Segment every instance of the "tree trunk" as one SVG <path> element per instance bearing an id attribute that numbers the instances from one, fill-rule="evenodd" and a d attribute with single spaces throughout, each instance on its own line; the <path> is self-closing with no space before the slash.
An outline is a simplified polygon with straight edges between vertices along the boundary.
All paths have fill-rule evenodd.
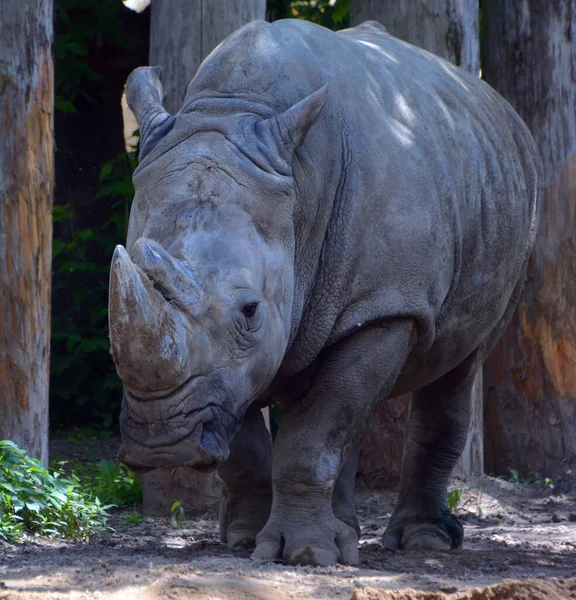
<path id="1" fill-rule="evenodd" d="M 228 35 L 251 20 L 265 18 L 266 0 L 154 0 L 151 4 L 151 27 L 150 64 L 162 66 L 162 78 L 165 94 L 165 108 L 174 115 L 181 107 L 187 87 L 202 60 Z M 188 515 L 198 515 L 216 508 L 219 497 L 218 481 L 215 474 L 204 474 L 185 467 L 174 469 L 157 469 L 143 476 L 144 510 L 150 514 L 169 514 L 173 502 L 179 499 Z"/>
<path id="2" fill-rule="evenodd" d="M 376 20 L 383 24 L 390 34 L 442 57 L 475 74 L 479 74 L 480 55 L 479 50 L 479 0 L 408 0 L 400 2 L 396 0 L 350 0 L 350 21 L 353 26 L 368 20 Z M 367 484 L 387 487 L 400 478 L 405 423 L 409 401 L 409 394 L 388 402 L 379 411 L 374 422 L 369 428 L 363 440 L 359 470 Z M 483 473 L 483 410 L 482 377 L 480 372 L 474 386 L 471 419 L 467 443 L 462 456 L 454 472 L 460 475 L 478 475 Z M 390 406 L 392 401 L 398 406 Z"/>
<path id="3" fill-rule="evenodd" d="M 0 417 L 0 439 L 10 439 L 46 465 L 48 461 L 48 407 L 52 202 L 53 186 L 53 121 L 52 0 L 3 0 L 0 4 L 0 130 L 2 134 L 0 149 Z"/>
<path id="4" fill-rule="evenodd" d="M 368 20 L 376 20 L 383 24 L 392 35 L 436 54 L 474 73 L 479 73 L 479 0 L 350 0 L 350 24 L 354 26 Z"/>
<path id="5" fill-rule="evenodd" d="M 187 87 L 202 60 L 228 35 L 243 25 L 253 20 L 265 18 L 266 0 L 154 0 L 151 4 L 150 64 L 163 67 L 162 79 L 165 93 L 165 108 L 174 115 L 179 110 L 183 101 Z"/>
<path id="6" fill-rule="evenodd" d="M 521 470 L 525 475 L 531 471 L 554 476 L 576 466 L 576 0 L 483 0 L 483 9 L 486 15 L 483 38 L 483 74 L 486 80 L 511 103 L 528 125 L 538 145 L 544 164 L 544 202 L 541 222 L 534 252 L 530 262 L 526 287 L 515 315 L 503 338 L 485 365 L 487 403 L 485 412 L 487 470 L 500 474 L 507 473 L 510 467 Z"/>

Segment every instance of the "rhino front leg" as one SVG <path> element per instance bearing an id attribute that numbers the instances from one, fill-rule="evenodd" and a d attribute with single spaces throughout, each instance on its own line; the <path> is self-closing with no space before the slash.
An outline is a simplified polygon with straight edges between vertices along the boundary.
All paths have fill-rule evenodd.
<path id="1" fill-rule="evenodd" d="M 285 411 L 274 447 L 273 466 L 273 502 L 270 517 L 266 525 L 257 537 L 257 548 L 251 557 L 262 560 L 272 560 L 280 558 L 291 564 L 327 566 L 335 563 L 354 564 L 358 562 L 358 533 L 334 514 L 332 502 L 335 483 L 342 469 L 345 458 L 354 446 L 372 411 L 376 395 L 381 388 L 391 389 L 410 349 L 414 326 L 409 322 L 396 322 L 359 331 L 335 347 L 324 359 L 310 389 L 302 399 Z"/>
<path id="2" fill-rule="evenodd" d="M 472 387 L 478 367 L 474 354 L 464 363 L 435 382 L 412 395 L 405 444 L 401 484 L 399 497 L 384 536 L 385 547 L 389 549 L 447 549 L 460 547 L 463 540 L 463 527 L 455 516 L 451 514 L 447 502 L 447 487 L 449 477 L 465 445 L 468 429 Z"/>
<path id="3" fill-rule="evenodd" d="M 271 471 L 272 455 L 272 447 L 270 434 L 266 427 L 261 411 L 253 408 L 245 416 L 241 428 L 230 446 L 230 455 L 227 461 L 217 470 L 225 485 L 220 508 L 220 537 L 231 549 L 254 548 L 256 536 L 263 528 L 269 517 L 272 500 Z"/>

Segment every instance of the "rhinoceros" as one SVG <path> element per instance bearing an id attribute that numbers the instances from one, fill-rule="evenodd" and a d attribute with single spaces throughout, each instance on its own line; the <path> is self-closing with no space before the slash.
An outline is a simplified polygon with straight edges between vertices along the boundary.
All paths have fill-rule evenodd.
<path id="1" fill-rule="evenodd" d="M 140 162 L 133 176 L 135 193 L 125 248 L 118 246 L 112 259 L 109 310 L 111 352 L 123 386 L 121 461 L 136 469 L 188 466 L 201 470 L 217 469 L 225 485 L 225 502 L 221 511 L 221 537 L 232 548 L 254 548 L 252 558 L 313 565 L 357 563 L 359 530 L 353 500 L 359 437 L 382 400 L 412 391 L 398 501 L 383 538 L 387 549 L 447 549 L 461 546 L 464 530 L 447 505 L 447 481 L 466 441 L 473 379 L 509 320 L 519 298 L 537 228 L 541 198 L 541 163 L 529 130 L 507 102 L 480 79 L 435 56 L 391 36 L 375 21 L 336 33 L 302 20 L 272 22 L 254 21 L 228 37 L 202 63 L 190 84 L 181 110 L 173 117 L 163 109 L 159 68 L 142 66 L 130 75 L 126 98 L 140 126 Z M 261 408 L 279 402 L 283 417 L 273 446 Z"/>

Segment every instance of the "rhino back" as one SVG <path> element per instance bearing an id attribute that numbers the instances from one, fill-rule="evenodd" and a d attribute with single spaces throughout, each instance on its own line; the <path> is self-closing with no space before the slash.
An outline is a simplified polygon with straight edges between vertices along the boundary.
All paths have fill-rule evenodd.
<path id="1" fill-rule="evenodd" d="M 432 350 L 443 357 L 444 371 L 479 345 L 502 316 L 533 244 L 539 209 L 539 159 L 529 132 L 512 108 L 485 83 L 437 57 L 401 41 L 369 23 L 337 34 L 304 21 L 287 20 L 270 24 L 255 21 L 229 37 L 204 62 L 189 87 L 182 113 L 194 109 L 200 101 L 205 107 L 222 98 L 231 99 L 230 110 L 251 110 L 265 117 L 286 109 L 328 82 L 328 98 L 319 121 L 297 153 L 293 168 L 297 196 L 296 233 L 296 283 L 291 346 L 287 361 L 289 371 L 299 372 L 326 346 L 339 340 L 361 325 L 394 317 L 412 317 L 416 325 L 418 355 Z M 448 353 L 437 351 L 448 344 Z"/>

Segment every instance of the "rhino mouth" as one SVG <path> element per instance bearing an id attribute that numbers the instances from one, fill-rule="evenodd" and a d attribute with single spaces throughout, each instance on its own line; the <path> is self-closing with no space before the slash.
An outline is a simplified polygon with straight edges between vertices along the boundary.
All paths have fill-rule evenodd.
<path id="1" fill-rule="evenodd" d="M 198 378 L 193 378 L 170 396 L 153 400 L 139 398 L 126 390 L 124 396 L 123 408 L 120 417 L 120 426 L 122 437 L 122 445 L 119 451 L 119 460 L 131 468 L 137 470 L 165 467 L 189 466 L 199 470 L 214 470 L 229 457 L 229 442 L 239 427 L 239 421 L 226 406 L 226 402 L 221 399 L 202 394 L 206 399 L 202 406 L 198 407 L 198 389 Z M 214 387 L 206 381 L 205 391 Z"/>
<path id="2" fill-rule="evenodd" d="M 217 469 L 229 456 L 229 446 L 220 433 L 205 428 L 200 424 L 189 435 L 173 445 L 163 445 L 152 447 L 146 446 L 130 438 L 124 440 L 118 453 L 118 460 L 133 470 L 140 473 L 159 468 L 171 468 L 183 466 L 188 466 L 200 471 L 211 471 Z"/>

